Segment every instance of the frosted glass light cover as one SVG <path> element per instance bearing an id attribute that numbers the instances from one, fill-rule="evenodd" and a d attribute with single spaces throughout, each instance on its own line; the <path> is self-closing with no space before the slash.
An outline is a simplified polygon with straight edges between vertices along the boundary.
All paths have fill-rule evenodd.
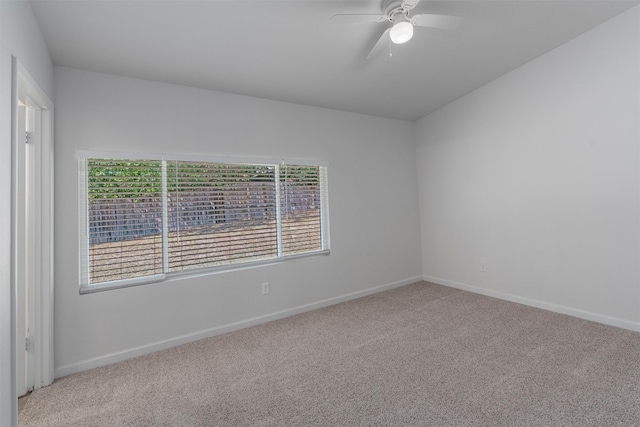
<path id="1" fill-rule="evenodd" d="M 392 28 L 390 32 L 390 37 L 392 42 L 396 44 L 400 44 L 404 43 L 408 41 L 412 38 L 413 34 L 413 25 L 409 22 L 404 21 L 396 23 Z"/>

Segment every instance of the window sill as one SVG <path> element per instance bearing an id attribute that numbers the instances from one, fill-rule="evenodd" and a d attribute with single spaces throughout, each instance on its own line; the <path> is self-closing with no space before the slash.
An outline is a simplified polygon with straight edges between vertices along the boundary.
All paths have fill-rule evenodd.
<path id="1" fill-rule="evenodd" d="M 172 281 L 223 273 L 227 273 L 278 264 L 287 261 L 320 256 L 326 256 L 330 254 L 330 250 L 325 250 L 308 253 L 290 255 L 282 257 L 237 264 L 230 264 L 207 268 L 187 271 L 175 272 L 151 276 L 100 283 L 92 285 L 81 285 L 79 289 L 80 295 L 95 293 L 109 290 L 120 289 L 156 283 Z"/>

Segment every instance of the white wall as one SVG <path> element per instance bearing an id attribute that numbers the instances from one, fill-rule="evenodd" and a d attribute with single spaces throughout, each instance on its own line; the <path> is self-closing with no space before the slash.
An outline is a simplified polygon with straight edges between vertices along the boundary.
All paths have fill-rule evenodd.
<path id="1" fill-rule="evenodd" d="M 55 67 L 56 112 L 56 226 L 55 363 L 57 376 L 264 320 L 310 307 L 354 293 L 359 294 L 380 286 L 405 284 L 421 279 L 419 227 L 413 123 L 328 110 L 64 68 Z M 244 270 L 84 295 L 78 291 L 77 149 L 139 151 L 280 158 L 284 157 L 328 160 L 332 254 Z M 260 283 L 270 281 L 271 293 L 262 297 Z"/>
<path id="2" fill-rule="evenodd" d="M 12 130 L 11 115 L 12 71 L 12 56 L 16 57 L 50 99 L 53 99 L 53 67 L 45 44 L 29 4 L 22 1 L 0 1 L 0 425 L 9 426 L 15 423 L 15 397 L 11 388 L 11 359 L 13 350 L 11 344 L 11 290 L 10 269 L 11 255 L 10 250 L 11 222 L 11 134 Z"/>
<path id="3" fill-rule="evenodd" d="M 423 269 L 425 279 L 640 331 L 639 223 L 640 59 L 640 10 L 636 7 L 424 118 L 416 125 Z M 483 260 L 488 271 L 479 271 Z"/>

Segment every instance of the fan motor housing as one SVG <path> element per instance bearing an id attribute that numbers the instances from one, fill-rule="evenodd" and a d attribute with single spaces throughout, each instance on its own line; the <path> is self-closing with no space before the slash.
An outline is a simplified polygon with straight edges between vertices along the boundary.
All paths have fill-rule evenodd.
<path id="1" fill-rule="evenodd" d="M 384 0 L 382 5 L 385 15 L 385 19 L 393 23 L 394 24 L 398 22 L 411 22 L 408 16 L 409 12 L 409 9 L 405 8 L 404 0 Z"/>
<path id="2" fill-rule="evenodd" d="M 386 15 L 391 16 L 393 15 L 393 13 L 396 9 L 400 9 L 402 8 L 403 0 L 383 0 L 382 5 L 382 9 Z"/>

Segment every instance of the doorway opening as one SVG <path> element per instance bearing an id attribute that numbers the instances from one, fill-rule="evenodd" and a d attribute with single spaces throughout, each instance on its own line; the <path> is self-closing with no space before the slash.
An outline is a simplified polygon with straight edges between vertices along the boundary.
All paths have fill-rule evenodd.
<path id="1" fill-rule="evenodd" d="M 17 409 L 17 398 L 37 388 L 51 384 L 54 376 L 53 357 L 53 126 L 53 104 L 17 60 L 13 57 L 13 95 L 12 188 L 12 226 L 11 245 L 12 261 L 11 265 L 13 334 L 12 351 L 15 356 L 12 372 L 12 390 L 16 399 L 13 411 Z"/>

